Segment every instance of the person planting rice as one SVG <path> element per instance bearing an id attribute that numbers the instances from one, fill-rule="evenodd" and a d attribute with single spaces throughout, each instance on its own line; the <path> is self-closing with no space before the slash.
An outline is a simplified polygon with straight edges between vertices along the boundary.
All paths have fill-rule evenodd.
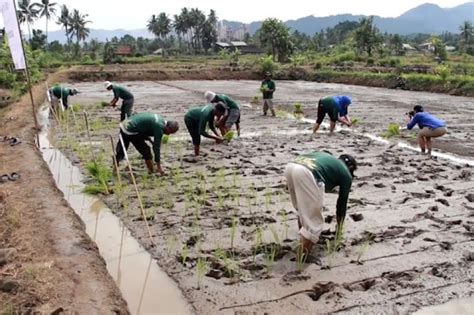
<path id="1" fill-rule="evenodd" d="M 273 117 L 276 117 L 275 112 L 273 104 L 273 94 L 276 89 L 276 87 L 275 83 L 271 78 L 271 74 L 272 73 L 268 72 L 265 74 L 265 78 L 262 82 L 261 85 L 261 89 L 263 96 L 263 103 L 264 101 L 263 110 L 263 115 L 265 116 L 267 115 L 267 111 L 270 109 L 271 112 Z"/>
<path id="2" fill-rule="evenodd" d="M 184 121 L 189 133 L 191 136 L 194 147 L 195 156 L 200 156 L 200 151 L 201 135 L 207 138 L 214 139 L 217 143 L 221 143 L 223 140 L 218 134 L 215 128 L 214 123 L 215 118 L 220 119 L 224 115 L 226 111 L 223 104 L 219 104 L 215 105 L 207 105 L 202 107 L 198 107 L 192 108 L 185 114 Z M 209 134 L 206 130 L 207 125 L 209 128 L 214 134 L 214 135 Z"/>
<path id="3" fill-rule="evenodd" d="M 73 96 L 79 93 L 77 89 L 64 87 L 59 85 L 55 85 L 57 86 L 52 87 L 49 91 L 51 98 L 51 104 L 55 111 L 56 110 L 58 109 L 59 100 L 61 100 L 65 110 L 67 110 L 69 106 L 68 99 L 69 96 Z"/>
<path id="4" fill-rule="evenodd" d="M 310 152 L 312 153 L 302 154 L 286 166 L 285 173 L 288 188 L 290 195 L 291 201 L 298 215 L 298 223 L 300 238 L 300 244 L 304 254 L 308 254 L 314 244 L 318 242 L 319 236 L 323 228 L 324 221 L 322 213 L 324 204 L 323 201 L 324 192 L 332 191 L 335 187 L 339 187 L 339 193 L 337 201 L 337 229 L 342 227 L 346 213 L 348 198 L 352 183 L 353 173 L 357 168 L 356 160 L 350 155 L 344 154 L 337 158 L 326 152 Z"/>
<path id="5" fill-rule="evenodd" d="M 351 99 L 347 96 L 329 96 L 320 99 L 318 103 L 318 108 L 317 119 L 315 124 L 313 128 L 313 135 L 317 132 L 326 114 L 328 114 L 330 121 L 330 133 L 333 133 L 337 121 L 345 125 L 350 127 L 352 124 L 351 120 L 348 115 L 348 106 L 352 103 Z"/>
<path id="6" fill-rule="evenodd" d="M 123 140 L 123 147 L 119 139 L 116 148 L 116 159 L 118 163 L 124 159 L 125 156 L 124 147 L 127 151 L 130 141 L 142 156 L 144 160 L 149 173 L 153 173 L 154 169 L 152 159 L 152 155 L 150 147 L 144 141 L 150 141 L 149 137 L 153 137 L 153 143 L 154 159 L 156 163 L 156 172 L 164 176 L 164 172 L 161 166 L 160 155 L 161 139 L 164 134 L 169 135 L 178 131 L 179 127 L 178 122 L 174 121 L 166 121 L 162 116 L 148 112 L 133 115 L 120 123 L 120 134 Z"/>
<path id="7" fill-rule="evenodd" d="M 432 142 L 431 138 L 442 137 L 447 131 L 446 125 L 444 121 L 439 119 L 427 112 L 424 112 L 424 108 L 420 105 L 416 105 L 413 110 L 407 114 L 407 129 L 410 130 L 417 124 L 420 129 L 417 139 L 419 145 L 421 149 L 422 154 L 426 154 L 431 155 L 432 147 Z"/>
<path id="8" fill-rule="evenodd" d="M 205 92 L 205 97 L 208 102 L 213 104 L 222 103 L 226 111 L 224 115 L 217 121 L 215 125 L 219 128 L 223 136 L 228 133 L 231 129 L 233 124 L 237 125 L 236 126 L 238 136 L 240 136 L 240 111 L 239 107 L 235 101 L 227 95 L 221 94 L 217 94 L 211 91 Z"/>
<path id="9" fill-rule="evenodd" d="M 122 99 L 121 113 L 120 120 L 121 121 L 131 116 L 134 102 L 134 96 L 129 90 L 122 86 L 114 84 L 108 81 L 103 84 L 108 91 L 112 90 L 114 94 L 114 98 L 112 100 L 109 105 L 115 107 L 117 102 Z"/>

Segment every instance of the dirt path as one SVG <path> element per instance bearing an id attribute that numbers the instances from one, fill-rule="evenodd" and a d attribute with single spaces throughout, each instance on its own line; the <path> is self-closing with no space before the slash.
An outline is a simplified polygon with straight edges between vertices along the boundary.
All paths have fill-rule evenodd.
<path id="1" fill-rule="evenodd" d="M 316 309 L 321 313 L 387 312 L 405 313 L 460 297 L 472 296 L 472 233 L 474 206 L 472 167 L 456 165 L 442 159 L 430 159 L 391 145 L 381 144 L 362 136 L 344 131 L 333 136 L 322 133 L 315 137 L 309 135 L 309 125 L 281 118 L 262 117 L 259 108 L 249 106 L 248 101 L 257 93 L 258 81 L 169 81 L 165 82 L 124 82 L 136 95 L 136 111 L 154 111 L 181 122 L 188 107 L 204 104 L 202 93 L 209 89 L 230 94 L 242 103 L 242 137 L 227 145 L 216 146 L 206 140 L 202 146 L 203 158 L 197 162 L 190 158 L 192 148 L 183 124 L 175 139 L 162 147 L 162 160 L 168 174 L 165 178 L 147 176 L 141 161 L 134 150 L 130 150 L 133 165 L 136 171 L 156 248 L 151 248 L 139 210 L 137 200 L 125 171 L 123 175 L 127 183 L 122 192 L 127 202 L 119 204 L 115 195 L 103 196 L 104 201 L 116 212 L 139 240 L 157 259 L 161 267 L 174 278 L 198 313 L 311 313 Z M 282 174 L 286 164 L 301 152 L 326 149 L 336 155 L 345 152 L 356 156 L 360 166 L 351 192 L 343 242 L 339 251 L 331 251 L 326 242 L 333 244 L 336 194 L 325 194 L 327 228 L 314 252 L 315 259 L 304 264 L 296 264 L 294 252 L 297 236 L 296 217 L 292 210 Z M 306 115 L 314 117 L 317 98 L 323 95 L 347 93 L 356 101 L 350 113 L 364 121 L 356 130 L 381 133 L 390 121 L 401 122 L 404 111 L 420 102 L 451 125 L 456 127 L 443 141 L 435 142 L 455 153 L 471 152 L 474 143 L 468 136 L 473 128 L 462 120 L 472 114 L 474 103 L 472 99 L 430 94 L 301 82 L 277 82 L 276 103 L 290 112 L 294 102 L 302 102 Z M 111 153 L 108 134 L 116 134 L 119 112 L 100 107 L 99 102 L 111 98 L 99 82 L 74 85 L 84 92 L 73 101 L 90 114 L 95 152 L 107 162 Z M 86 140 L 83 125 L 79 123 L 76 131 L 60 137 L 58 142 L 75 162 L 81 164 Z"/>
<path id="2" fill-rule="evenodd" d="M 0 184 L 0 253 L 6 248 L 12 249 L 8 258 L 0 264 L 0 312 L 8 314 L 37 312 L 58 314 L 62 312 L 88 314 L 113 313 L 128 314 L 127 306 L 115 284 L 107 272 L 104 260 L 100 256 L 96 246 L 85 233 L 83 224 L 64 200 L 62 195 L 56 187 L 47 167 L 43 161 L 40 152 L 34 147 L 33 124 L 29 99 L 25 97 L 20 101 L 1 111 L 0 135 L 15 136 L 22 140 L 22 144 L 11 146 L 5 142 L 0 142 L 0 174 L 18 172 L 21 176 L 19 180 Z M 36 102 L 44 101 L 43 87 L 35 89 Z M 61 80 L 61 75 L 55 75 L 50 81 Z"/>

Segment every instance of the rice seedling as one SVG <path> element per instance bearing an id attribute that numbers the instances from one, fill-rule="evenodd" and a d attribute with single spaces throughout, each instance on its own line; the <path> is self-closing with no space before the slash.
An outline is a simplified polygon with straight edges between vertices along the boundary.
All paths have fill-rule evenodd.
<path id="1" fill-rule="evenodd" d="M 364 254 L 368 249 L 370 244 L 370 242 L 367 238 L 359 248 L 356 261 L 358 265 L 359 264 L 362 264 L 361 259 Z"/>
<path id="2" fill-rule="evenodd" d="M 227 132 L 223 137 L 225 140 L 230 141 L 233 139 L 234 139 L 235 135 L 235 132 L 231 130 Z"/>
<path id="3" fill-rule="evenodd" d="M 232 219 L 230 231 L 231 233 L 231 242 L 230 246 L 232 251 L 234 250 L 234 242 L 237 230 L 238 220 L 236 217 L 233 217 Z"/>
<path id="4" fill-rule="evenodd" d="M 335 253 L 340 249 L 343 243 L 344 237 L 344 224 L 341 225 L 337 225 L 336 230 L 335 236 L 333 241 L 326 239 L 326 244 L 324 248 L 326 255 L 327 256 L 329 260 L 329 264 L 328 265 L 330 269 L 332 266 L 332 262 L 334 254 Z"/>
<path id="5" fill-rule="evenodd" d="M 263 241 L 263 231 L 260 226 L 258 226 L 255 232 L 255 240 L 253 254 L 253 260 L 255 263 L 255 258 L 257 253 L 260 249 L 262 245 Z"/>
<path id="6" fill-rule="evenodd" d="M 280 246 L 281 246 L 281 242 L 280 237 L 279 238 L 278 232 L 274 226 L 270 226 L 270 230 L 272 234 L 274 241 L 274 242 Z"/>
<path id="7" fill-rule="evenodd" d="M 166 135 L 166 134 L 162 136 L 161 143 L 164 144 L 168 144 L 170 139 L 169 135 Z"/>
<path id="8" fill-rule="evenodd" d="M 166 248 L 169 255 L 171 255 L 175 250 L 177 246 L 177 242 L 178 242 L 176 235 L 172 234 L 173 235 L 169 235 L 166 239 L 167 246 Z"/>
<path id="9" fill-rule="evenodd" d="M 289 229 L 288 216 L 285 210 L 286 209 L 281 209 L 279 213 L 280 213 L 282 222 L 284 229 L 284 234 L 285 240 L 288 239 L 288 231 Z"/>
<path id="10" fill-rule="evenodd" d="M 352 126 L 356 126 L 362 124 L 362 120 L 358 118 L 354 118 L 351 120 Z"/>
<path id="11" fill-rule="evenodd" d="M 180 262 L 184 265 L 186 265 L 186 261 L 188 257 L 189 253 L 189 250 L 185 243 L 181 251 L 181 257 L 182 261 Z"/>
<path id="12" fill-rule="evenodd" d="M 271 191 L 267 188 L 264 196 L 265 200 L 265 209 L 268 210 L 269 210 L 270 205 L 273 203 L 272 196 L 272 195 Z"/>
<path id="13" fill-rule="evenodd" d="M 200 256 L 197 260 L 196 264 L 197 278 L 197 289 L 199 290 L 204 276 L 208 270 L 208 265 L 206 261 L 206 260 L 201 257 Z"/>
<path id="14" fill-rule="evenodd" d="M 91 193 L 95 191 L 97 193 L 109 193 L 108 186 L 108 182 L 112 179 L 112 174 L 109 168 L 104 164 L 102 160 L 95 161 L 89 161 L 86 165 L 86 169 L 91 177 L 95 179 L 97 183 L 89 186 L 87 190 Z M 101 189 L 96 189 L 99 188 Z"/>
<path id="15" fill-rule="evenodd" d="M 264 258 L 264 262 L 267 269 L 267 272 L 269 273 L 271 272 L 275 262 L 275 258 L 276 256 L 277 250 L 276 246 L 270 246 L 266 248 Z"/>
<path id="16" fill-rule="evenodd" d="M 302 270 L 305 263 L 306 262 L 307 254 L 304 249 L 301 243 L 299 244 L 298 245 L 296 251 L 296 257 L 297 271 L 299 272 Z"/>
<path id="17" fill-rule="evenodd" d="M 400 127 L 398 124 L 392 123 L 388 125 L 387 129 L 384 134 L 383 136 L 386 138 L 396 137 L 400 136 Z"/>

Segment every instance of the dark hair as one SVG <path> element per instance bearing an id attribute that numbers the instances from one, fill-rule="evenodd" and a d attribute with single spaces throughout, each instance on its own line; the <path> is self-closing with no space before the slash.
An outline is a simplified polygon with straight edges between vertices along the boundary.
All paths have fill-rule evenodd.
<path id="1" fill-rule="evenodd" d="M 175 132 L 179 130 L 179 125 L 177 121 L 168 121 L 167 120 L 165 128 L 166 126 L 166 128 L 170 128 L 171 130 L 175 131 Z"/>
<path id="2" fill-rule="evenodd" d="M 225 108 L 223 104 L 221 103 L 217 103 L 219 104 L 216 104 L 214 108 L 216 112 L 221 113 L 225 113 Z"/>
<path id="3" fill-rule="evenodd" d="M 424 110 L 424 108 L 420 105 L 415 105 L 413 109 L 415 113 L 423 112 Z"/>
<path id="4" fill-rule="evenodd" d="M 345 163 L 349 170 L 352 176 L 354 176 L 354 172 L 357 168 L 357 163 L 354 157 L 350 155 L 346 154 L 343 154 L 339 156 L 339 159 L 343 161 Z"/>

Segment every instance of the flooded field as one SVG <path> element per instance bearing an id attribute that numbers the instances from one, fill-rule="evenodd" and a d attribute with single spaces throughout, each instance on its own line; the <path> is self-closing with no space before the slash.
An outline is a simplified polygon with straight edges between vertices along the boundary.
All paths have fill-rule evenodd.
<path id="1" fill-rule="evenodd" d="M 250 100 L 258 93 L 259 81 L 168 81 L 164 82 L 123 82 L 135 94 L 135 111 L 152 111 L 180 122 L 180 131 L 162 146 L 162 164 L 167 175 L 163 178 L 148 175 L 138 154 L 132 146 L 129 151 L 140 194 L 138 198 L 125 165 L 121 165 L 121 186 L 116 178 L 108 183 L 108 193 L 100 196 L 168 275 L 174 279 L 196 313 L 315 313 L 335 312 L 340 313 L 404 313 L 472 295 L 474 208 L 474 176 L 472 166 L 450 160 L 450 154 L 468 159 L 474 155 L 473 125 L 474 99 L 441 95 L 307 82 L 277 82 L 275 103 L 279 109 L 278 118 L 262 117 L 261 104 L 251 104 Z M 359 163 L 350 196 L 343 240 L 337 244 L 338 250 L 333 250 L 334 239 L 336 194 L 325 194 L 325 220 L 327 226 L 313 252 L 314 260 L 303 262 L 296 261 L 297 223 L 283 177 L 284 167 L 300 153 L 325 149 L 336 155 L 346 153 L 354 155 Z M 55 142 L 80 169 L 94 157 L 110 167 L 112 147 L 109 134 L 117 140 L 119 111 L 102 107 L 99 102 L 111 100 L 112 95 L 104 90 L 101 82 L 73 84 L 83 93 L 69 100 L 79 111 L 54 129 Z M 197 161 L 192 158 L 193 149 L 183 121 L 184 114 L 190 107 L 204 105 L 203 94 L 207 90 L 228 94 L 240 103 L 242 112 L 242 136 L 219 146 L 205 140 L 201 147 L 203 156 Z M 403 114 L 418 103 L 448 123 L 449 135 L 433 141 L 435 150 L 441 149 L 448 156 L 431 159 L 397 145 L 398 138 L 386 144 L 363 134 L 383 135 L 389 123 L 403 123 Z M 310 124 L 288 118 L 285 112 L 292 112 L 294 102 L 302 103 L 305 117 L 315 119 L 317 101 L 321 96 L 346 93 L 354 99 L 348 113 L 362 122 L 351 131 L 344 129 L 332 136 L 324 132 L 312 137 Z M 91 142 L 87 136 L 82 111 L 87 112 L 91 131 Z M 414 143 L 414 138 L 404 131 L 403 142 Z M 144 217 L 139 205 L 140 198 L 144 208 Z M 97 233 L 108 226 L 100 225 Z"/>

